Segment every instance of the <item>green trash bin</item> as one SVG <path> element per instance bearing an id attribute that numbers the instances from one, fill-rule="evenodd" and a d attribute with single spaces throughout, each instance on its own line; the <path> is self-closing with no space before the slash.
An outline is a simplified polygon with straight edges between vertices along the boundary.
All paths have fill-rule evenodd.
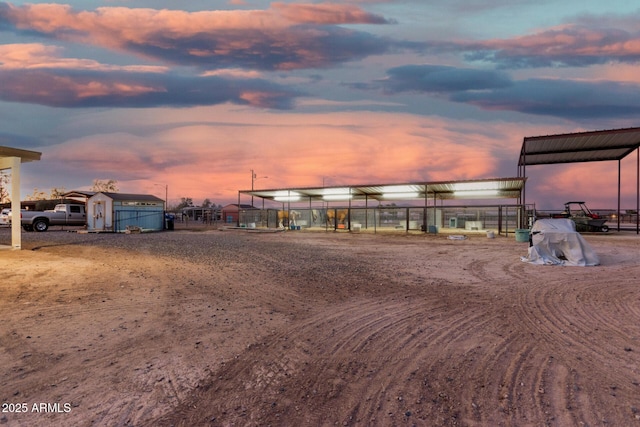
<path id="1" fill-rule="evenodd" d="M 517 242 L 529 242 L 529 229 L 516 229 L 515 232 L 515 238 Z"/>

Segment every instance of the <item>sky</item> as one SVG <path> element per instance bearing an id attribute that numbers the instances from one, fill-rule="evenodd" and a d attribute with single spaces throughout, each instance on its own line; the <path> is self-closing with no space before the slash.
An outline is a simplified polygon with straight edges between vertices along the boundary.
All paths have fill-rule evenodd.
<path id="1" fill-rule="evenodd" d="M 379 0 L 323 1 L 197 0 L 186 2 L 162 0 L 76 0 L 63 3 L 0 1 L 0 145 L 42 152 L 42 160 L 22 165 L 22 196 L 51 189 L 88 190 L 95 179 L 117 180 L 120 191 L 168 196 L 170 206 L 188 196 L 198 205 L 205 197 L 217 204 L 237 203 L 238 190 L 250 190 L 254 171 L 254 189 L 462 180 L 517 176 L 517 159 L 524 137 L 640 126 L 640 7 L 635 0 L 525 0 Z M 596 162 L 574 165 L 528 167 L 527 201 L 543 209 L 560 209 L 566 200 L 581 199 L 596 208 L 616 208 L 618 162 Z M 622 161 L 622 207 L 635 208 L 636 154 Z"/>

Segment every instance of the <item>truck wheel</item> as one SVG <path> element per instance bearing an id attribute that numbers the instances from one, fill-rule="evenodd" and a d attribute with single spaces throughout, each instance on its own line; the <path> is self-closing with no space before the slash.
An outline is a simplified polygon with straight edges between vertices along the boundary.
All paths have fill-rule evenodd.
<path id="1" fill-rule="evenodd" d="M 609 227 L 605 225 L 604 224 L 601 228 L 602 233 L 603 232 L 607 232 L 609 231 Z"/>
<path id="2" fill-rule="evenodd" d="M 47 231 L 48 227 L 48 223 L 44 220 L 38 219 L 40 220 L 36 220 L 33 224 L 33 228 L 38 232 L 43 232 Z"/>

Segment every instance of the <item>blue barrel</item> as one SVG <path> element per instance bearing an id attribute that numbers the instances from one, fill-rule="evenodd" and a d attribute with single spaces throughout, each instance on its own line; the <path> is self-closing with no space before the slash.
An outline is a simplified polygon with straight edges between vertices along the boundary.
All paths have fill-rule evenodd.
<path id="1" fill-rule="evenodd" d="M 516 229 L 515 232 L 515 238 L 517 242 L 529 242 L 529 229 Z"/>

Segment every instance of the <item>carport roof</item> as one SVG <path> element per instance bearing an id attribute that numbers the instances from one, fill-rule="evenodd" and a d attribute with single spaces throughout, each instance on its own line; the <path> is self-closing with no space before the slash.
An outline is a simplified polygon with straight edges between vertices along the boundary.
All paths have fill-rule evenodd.
<path id="1" fill-rule="evenodd" d="M 631 128 L 573 133 L 543 136 L 525 137 L 522 146 L 518 166 L 599 161 L 620 160 L 640 147 L 640 127 Z"/>
<path id="2" fill-rule="evenodd" d="M 281 201 L 313 200 L 328 201 L 336 201 L 374 199 L 379 201 L 424 199 L 425 197 L 441 199 L 476 199 L 519 198 L 526 178 L 518 177 L 516 178 L 501 178 L 474 180 L 427 182 L 392 184 L 378 184 L 319 187 L 285 188 L 257 190 L 242 190 L 238 193 L 270 200 Z"/>
<path id="3" fill-rule="evenodd" d="M 29 150 L 20 149 L 9 147 L 4 146 L 0 146 L 0 158 L 7 157 L 18 157 L 21 159 L 21 163 L 32 161 L 39 161 L 41 157 L 41 153 Z"/>

